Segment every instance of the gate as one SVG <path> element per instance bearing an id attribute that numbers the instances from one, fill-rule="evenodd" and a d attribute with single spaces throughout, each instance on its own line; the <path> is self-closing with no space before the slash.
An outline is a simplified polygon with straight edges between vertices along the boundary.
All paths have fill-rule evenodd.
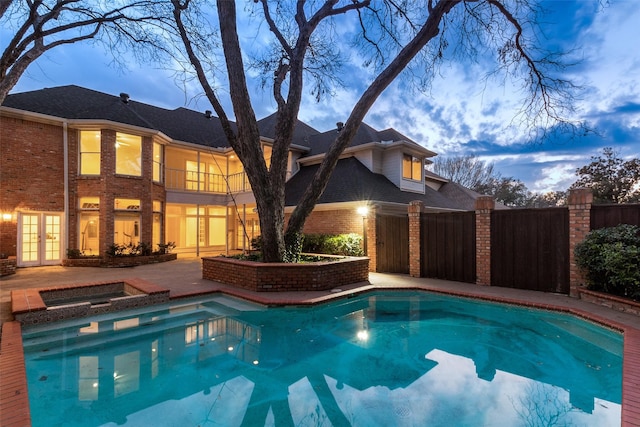
<path id="1" fill-rule="evenodd" d="M 568 212 L 567 208 L 548 208 L 546 209 L 524 209 L 492 211 L 491 216 L 491 286 L 498 286 L 569 294 L 569 235 Z"/>
<path id="2" fill-rule="evenodd" d="M 476 281 L 476 249 L 475 226 L 475 211 L 465 212 L 425 213 L 421 214 L 421 277 L 435 278 L 472 283 Z"/>
<path id="3" fill-rule="evenodd" d="M 396 273 L 409 273 L 409 223 L 408 216 L 376 215 L 376 253 L 377 272 Z"/>

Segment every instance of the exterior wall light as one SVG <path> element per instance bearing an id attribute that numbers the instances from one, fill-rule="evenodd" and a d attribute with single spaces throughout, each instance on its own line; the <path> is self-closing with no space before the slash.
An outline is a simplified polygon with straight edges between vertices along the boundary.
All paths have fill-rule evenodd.
<path id="1" fill-rule="evenodd" d="M 6 213 L 2 213 L 2 221 L 11 221 L 13 217 L 12 213 L 10 213 L 4 212 Z"/>

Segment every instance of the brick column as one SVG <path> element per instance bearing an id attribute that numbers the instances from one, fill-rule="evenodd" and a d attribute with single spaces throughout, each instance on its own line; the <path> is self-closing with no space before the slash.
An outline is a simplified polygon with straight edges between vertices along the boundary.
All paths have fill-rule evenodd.
<path id="1" fill-rule="evenodd" d="M 409 226 L 409 273 L 411 277 L 421 277 L 421 215 L 423 207 L 423 202 L 419 201 L 411 201 L 408 208 Z"/>
<path id="2" fill-rule="evenodd" d="M 490 286 L 491 284 L 491 213 L 495 206 L 495 200 L 490 196 L 479 196 L 475 203 L 476 219 L 476 284 Z"/>
<path id="3" fill-rule="evenodd" d="M 366 220 L 367 249 L 367 255 L 369 258 L 369 271 L 376 272 L 377 266 L 377 214 L 375 206 L 369 206 L 369 208 Z"/>
<path id="4" fill-rule="evenodd" d="M 593 199 L 593 194 L 591 189 L 586 188 L 570 189 L 568 197 L 569 221 L 569 268 L 570 296 L 575 297 L 579 296 L 579 287 L 585 282 L 575 261 L 574 251 L 576 246 L 583 241 L 585 237 L 590 231 L 590 212 Z"/>

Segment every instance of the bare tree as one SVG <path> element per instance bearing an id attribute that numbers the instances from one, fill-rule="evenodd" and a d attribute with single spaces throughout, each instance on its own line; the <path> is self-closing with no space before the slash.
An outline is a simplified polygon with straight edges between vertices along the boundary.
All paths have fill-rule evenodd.
<path id="1" fill-rule="evenodd" d="M 207 13 L 198 0 L 171 0 L 176 27 L 189 62 L 223 125 L 227 138 L 243 164 L 256 199 L 262 234 L 262 248 L 265 261 L 282 261 L 297 244 L 305 222 L 325 188 L 339 158 L 354 136 L 368 111 L 385 89 L 409 67 L 421 82 L 428 82 L 438 70 L 438 64 L 454 54 L 472 58 L 493 51 L 498 70 L 521 79 L 526 95 L 521 114 L 533 130 L 544 132 L 551 127 L 575 126 L 566 118 L 571 106 L 572 83 L 557 77 L 556 71 L 563 66 L 557 55 L 547 54 L 536 49 L 536 25 L 540 10 L 532 9 L 531 2 L 523 0 L 428 0 L 411 2 L 390 0 L 340 0 L 286 2 L 259 0 L 239 6 L 232 0 L 221 0 L 216 3 L 217 28 L 204 37 L 200 31 L 207 22 Z M 352 46 L 352 42 L 361 47 L 371 74 L 342 129 L 324 157 L 315 176 L 284 227 L 284 196 L 288 154 L 304 90 L 304 82 L 311 78 L 311 94 L 321 97 L 338 82 L 340 48 Z M 272 36 L 267 54 L 251 63 L 263 72 L 263 82 L 271 85 L 277 108 L 275 132 L 270 167 L 266 165 L 261 148 L 259 131 L 248 88 L 245 55 L 239 36 L 240 30 L 243 35 L 253 31 L 261 37 Z M 222 82 L 227 84 L 237 128 L 232 128 L 216 87 Z M 219 46 L 218 54 L 224 58 L 225 71 L 218 69 L 216 50 Z M 238 27 L 238 11 L 244 12 L 241 31 Z M 354 31 L 338 31 L 346 26 Z"/>
<path id="2" fill-rule="evenodd" d="M 157 3 L 152 0 L 113 1 L 109 2 L 85 0 L 59 0 L 55 1 L 35 0 L 0 0 L 0 25 L 13 31 L 13 36 L 2 43 L 4 48 L 0 60 L 0 105 L 31 64 L 45 53 L 59 46 L 85 41 L 90 41 L 103 44 L 108 52 L 113 54 L 114 61 L 119 61 L 124 52 L 140 55 L 148 54 L 155 55 L 155 51 L 143 50 L 142 45 L 161 46 L 161 40 L 157 38 L 158 34 L 149 30 L 148 24 L 158 20 L 160 16 L 153 13 Z"/>
<path id="3" fill-rule="evenodd" d="M 492 180 L 500 178 L 500 174 L 494 171 L 494 163 L 486 163 L 474 155 L 466 155 L 464 156 L 436 157 L 432 166 L 433 172 L 449 180 L 457 183 L 465 187 L 476 191 L 483 186 L 489 185 Z"/>

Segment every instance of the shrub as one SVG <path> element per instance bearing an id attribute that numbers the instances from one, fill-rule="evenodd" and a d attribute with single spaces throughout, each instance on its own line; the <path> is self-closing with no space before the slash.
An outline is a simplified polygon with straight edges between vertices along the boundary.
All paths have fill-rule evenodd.
<path id="1" fill-rule="evenodd" d="M 171 253 L 172 250 L 176 247 L 175 242 L 169 242 L 167 243 L 161 243 L 157 244 L 158 248 L 159 249 L 155 252 L 158 254 L 166 254 Z"/>
<path id="2" fill-rule="evenodd" d="M 623 224 L 615 227 L 605 228 L 592 231 L 588 234 L 583 242 L 576 246 L 575 253 L 577 265 L 584 271 L 589 289 L 640 300 L 640 227 Z"/>
<path id="3" fill-rule="evenodd" d="M 67 250 L 67 258 L 72 259 L 77 259 L 83 257 L 84 253 L 79 249 L 75 249 L 69 248 Z"/>
<path id="4" fill-rule="evenodd" d="M 309 234 L 304 236 L 302 252 L 311 253 L 319 253 L 335 255 L 350 256 L 363 256 L 362 241 L 362 236 L 354 233 L 349 234 L 334 235 L 320 234 Z"/>

